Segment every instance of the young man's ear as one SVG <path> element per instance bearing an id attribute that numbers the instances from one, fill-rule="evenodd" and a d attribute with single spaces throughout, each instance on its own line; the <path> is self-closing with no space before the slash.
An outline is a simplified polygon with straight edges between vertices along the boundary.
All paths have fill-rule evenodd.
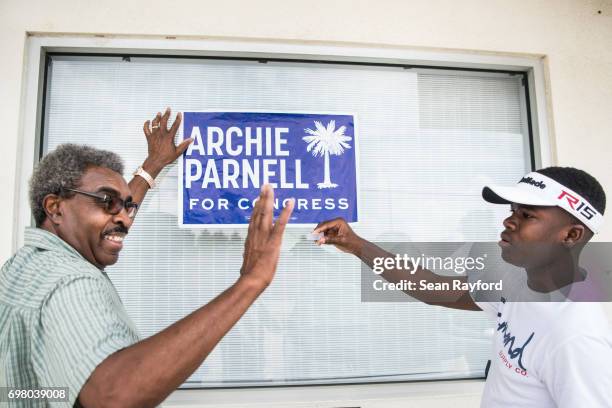
<path id="1" fill-rule="evenodd" d="M 42 205 L 48 219 L 54 224 L 60 224 L 62 217 L 62 212 L 60 208 L 61 199 L 58 195 L 54 194 L 47 194 L 43 199 Z"/>
<path id="2" fill-rule="evenodd" d="M 563 243 L 567 248 L 571 248 L 578 243 L 585 240 L 587 231 L 585 226 L 580 224 L 572 224 L 567 230 Z"/>

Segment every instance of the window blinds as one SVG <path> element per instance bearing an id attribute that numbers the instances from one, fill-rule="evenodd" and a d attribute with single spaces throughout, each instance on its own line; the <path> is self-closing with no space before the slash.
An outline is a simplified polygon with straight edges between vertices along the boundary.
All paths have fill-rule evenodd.
<path id="1" fill-rule="evenodd" d="M 359 147 L 360 219 L 356 232 L 372 241 L 496 241 L 506 209 L 486 204 L 479 196 L 484 182 L 514 182 L 530 168 L 523 94 L 519 77 L 494 73 L 306 63 L 166 58 L 131 58 L 130 62 L 117 57 L 52 56 L 48 76 L 43 149 L 47 153 L 63 142 L 82 143 L 117 152 L 126 160 L 126 180 L 146 156 L 147 147 L 141 124 L 169 105 L 176 111 L 221 110 L 246 110 L 355 113 Z M 480 313 L 456 311 L 414 303 L 361 303 L 360 298 L 360 261 L 332 248 L 319 248 L 303 238 L 309 229 L 296 227 L 287 229 L 275 280 L 184 386 L 209 387 L 264 385 L 319 384 L 476 377 L 483 375 L 493 325 Z M 246 229 L 184 230 L 177 227 L 177 164 L 162 171 L 158 188 L 148 194 L 126 241 L 118 263 L 107 270 L 127 309 L 144 337 L 152 335 L 211 300 L 238 278 Z"/>

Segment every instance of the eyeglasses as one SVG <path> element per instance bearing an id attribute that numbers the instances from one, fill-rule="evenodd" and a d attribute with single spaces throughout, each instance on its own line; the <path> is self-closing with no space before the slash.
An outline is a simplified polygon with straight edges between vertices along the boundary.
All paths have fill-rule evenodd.
<path id="1" fill-rule="evenodd" d="M 83 191 L 81 190 L 67 188 L 63 188 L 63 190 L 82 194 L 96 199 L 101 204 L 103 204 L 105 209 L 109 214 L 114 215 L 118 214 L 124 207 L 130 220 L 134 218 L 137 212 L 139 206 L 138 203 L 132 201 L 130 196 L 125 201 L 119 197 L 114 195 L 102 193 L 101 194 Z"/>

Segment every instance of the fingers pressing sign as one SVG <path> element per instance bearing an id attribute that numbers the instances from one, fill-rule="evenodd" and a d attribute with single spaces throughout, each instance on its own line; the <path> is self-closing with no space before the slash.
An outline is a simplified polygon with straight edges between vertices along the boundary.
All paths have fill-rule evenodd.
<path id="1" fill-rule="evenodd" d="M 334 245 L 339 249 L 345 252 L 354 253 L 358 252 L 363 244 L 362 240 L 351 228 L 345 220 L 341 218 L 322 222 L 315 227 L 313 234 L 323 233 L 323 236 L 316 241 L 316 245 L 329 244 Z"/>

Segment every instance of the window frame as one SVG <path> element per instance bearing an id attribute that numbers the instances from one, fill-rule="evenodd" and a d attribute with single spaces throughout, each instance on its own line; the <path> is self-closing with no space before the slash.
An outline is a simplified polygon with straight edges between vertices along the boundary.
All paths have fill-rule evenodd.
<path id="1" fill-rule="evenodd" d="M 26 43 L 26 61 L 20 110 L 20 120 L 16 182 L 15 207 L 16 216 L 12 233 L 12 248 L 13 252 L 23 245 L 24 229 L 32 224 L 28 196 L 28 183 L 35 165 L 40 159 L 44 137 L 45 98 L 48 60 L 53 54 L 93 56 L 124 56 L 255 60 L 264 63 L 268 61 L 332 63 L 337 64 L 397 66 L 409 69 L 417 69 L 421 72 L 444 69 L 449 70 L 471 71 L 480 75 L 484 73 L 515 73 L 523 76 L 525 97 L 521 100 L 527 105 L 521 110 L 527 113 L 526 124 L 531 166 L 537 168 L 552 165 L 554 158 L 551 137 L 546 78 L 542 56 L 526 55 L 522 56 L 474 52 L 393 47 L 376 47 L 351 44 L 337 45 L 318 43 L 307 44 L 287 41 L 262 41 L 207 39 L 177 39 L 173 37 L 153 37 L 79 36 L 50 36 L 33 34 L 28 37 Z M 340 391 L 351 385 L 332 385 Z M 273 389 L 286 389 L 297 386 L 280 386 Z M 445 384 L 454 382 L 436 381 Z"/>

